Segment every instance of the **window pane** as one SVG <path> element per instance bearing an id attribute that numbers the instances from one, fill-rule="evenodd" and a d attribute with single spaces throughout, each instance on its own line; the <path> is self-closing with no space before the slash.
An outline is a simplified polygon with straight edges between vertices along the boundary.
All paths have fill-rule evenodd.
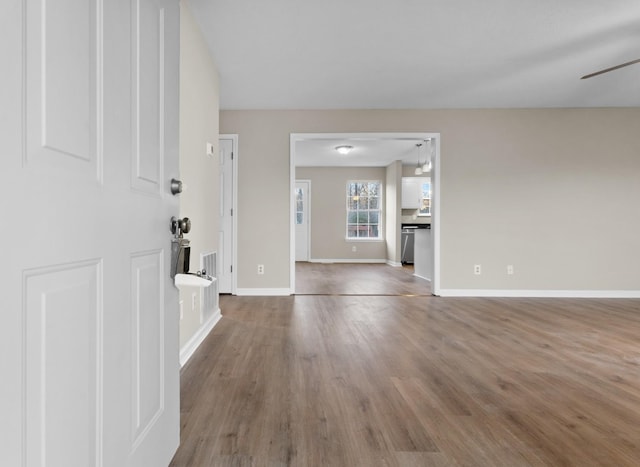
<path id="1" fill-rule="evenodd" d="M 420 214 L 425 214 L 429 215 L 430 213 L 430 200 L 428 199 L 423 199 L 422 201 L 422 205 L 420 210 Z"/>
<path id="2" fill-rule="evenodd" d="M 296 224 L 301 225 L 303 222 L 303 214 L 302 212 L 298 212 L 297 214 L 296 212 Z"/>
<path id="3" fill-rule="evenodd" d="M 368 184 L 368 188 L 369 196 L 379 196 L 379 188 L 380 184 L 376 182 L 372 182 Z"/>
<path id="4" fill-rule="evenodd" d="M 347 194 L 346 198 L 347 214 L 347 238 L 380 238 L 380 232 L 379 225 L 381 222 L 381 188 L 382 186 L 380 181 L 352 181 L 347 183 Z"/>

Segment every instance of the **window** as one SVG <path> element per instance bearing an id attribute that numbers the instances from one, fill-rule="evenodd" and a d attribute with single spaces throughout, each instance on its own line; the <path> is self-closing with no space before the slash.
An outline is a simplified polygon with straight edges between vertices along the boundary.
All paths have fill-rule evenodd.
<path id="1" fill-rule="evenodd" d="M 421 184 L 421 202 L 420 209 L 418 215 L 421 216 L 431 216 L 431 190 L 430 177 Z"/>
<path id="2" fill-rule="evenodd" d="M 303 223 L 304 210 L 303 197 L 304 192 L 302 188 L 295 188 L 296 211 L 296 225 L 302 225 Z"/>
<path id="3" fill-rule="evenodd" d="M 381 195 L 381 181 L 349 181 L 347 184 L 347 239 L 381 239 L 381 208 L 382 204 Z"/>

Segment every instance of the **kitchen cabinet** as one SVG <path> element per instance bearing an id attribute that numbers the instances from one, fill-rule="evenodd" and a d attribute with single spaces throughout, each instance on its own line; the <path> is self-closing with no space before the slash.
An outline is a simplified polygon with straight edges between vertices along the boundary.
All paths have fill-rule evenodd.
<path id="1" fill-rule="evenodd" d="M 420 209 L 422 202 L 422 183 L 424 182 L 424 178 L 420 177 L 402 177 L 402 184 L 401 207 L 403 209 Z"/>

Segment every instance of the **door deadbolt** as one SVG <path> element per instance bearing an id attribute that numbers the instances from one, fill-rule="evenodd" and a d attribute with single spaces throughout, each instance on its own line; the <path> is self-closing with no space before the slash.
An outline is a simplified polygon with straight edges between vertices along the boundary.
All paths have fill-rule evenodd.
<path id="1" fill-rule="evenodd" d="M 171 194 L 176 195 L 183 192 L 183 185 L 182 181 L 175 179 L 171 179 L 170 186 Z"/>

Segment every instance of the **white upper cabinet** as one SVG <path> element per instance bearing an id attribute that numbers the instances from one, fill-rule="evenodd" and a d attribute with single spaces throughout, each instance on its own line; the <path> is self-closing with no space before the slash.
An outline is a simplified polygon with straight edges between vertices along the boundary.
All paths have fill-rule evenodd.
<path id="1" fill-rule="evenodd" d="M 402 177 L 402 190 L 401 205 L 402 209 L 420 209 L 422 202 L 422 184 L 425 178 L 419 177 Z"/>

